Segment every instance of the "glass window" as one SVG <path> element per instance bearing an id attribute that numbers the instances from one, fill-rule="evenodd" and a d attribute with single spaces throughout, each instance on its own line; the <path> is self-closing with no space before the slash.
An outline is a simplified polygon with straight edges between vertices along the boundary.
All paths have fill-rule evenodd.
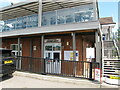
<path id="1" fill-rule="evenodd" d="M 25 17 L 27 16 L 23 17 L 23 22 L 22 27 L 23 29 L 26 28 L 27 24 L 27 17 Z"/>
<path id="2" fill-rule="evenodd" d="M 61 49 L 61 43 L 53 43 L 53 51 L 60 51 Z"/>
<path id="3" fill-rule="evenodd" d="M 37 27 L 38 25 L 38 15 L 36 14 L 37 15 L 33 15 L 33 27 Z"/>
<path id="4" fill-rule="evenodd" d="M 81 22 L 82 20 L 81 13 L 75 13 L 75 22 Z"/>
<path id="5" fill-rule="evenodd" d="M 42 26 L 46 26 L 47 24 L 47 20 L 45 16 L 43 16 L 42 19 Z"/>
<path id="6" fill-rule="evenodd" d="M 33 20 L 32 16 L 28 16 L 27 19 L 27 28 L 31 28 L 32 26 L 32 20 Z"/>
<path id="7" fill-rule="evenodd" d="M 55 17 L 51 17 L 50 20 L 50 24 L 52 25 L 56 24 L 56 17 L 54 16 Z"/>
<path id="8" fill-rule="evenodd" d="M 53 11 L 49 12 L 43 12 L 42 19 L 42 26 L 51 25 L 55 25 L 56 23 L 56 11 Z"/>
<path id="9" fill-rule="evenodd" d="M 57 24 L 64 24 L 65 22 L 65 17 L 63 16 L 58 16 L 57 19 Z"/>
<path id="10" fill-rule="evenodd" d="M 62 24 L 74 22 L 74 15 L 73 10 L 75 9 L 71 8 L 66 8 L 68 9 L 62 9 L 57 11 L 57 24 Z"/>
<path id="11" fill-rule="evenodd" d="M 45 50 L 48 51 L 52 51 L 52 47 L 53 49 L 52 44 L 46 44 L 45 46 Z"/>
<path id="12" fill-rule="evenodd" d="M 74 20 L 72 15 L 67 15 L 66 18 L 66 23 L 72 23 Z"/>
<path id="13" fill-rule="evenodd" d="M 24 18 L 21 17 L 19 18 L 17 18 L 16 27 L 16 29 L 22 29 L 22 19 Z"/>
<path id="14" fill-rule="evenodd" d="M 11 44 L 11 50 L 18 51 L 18 44 Z M 22 43 L 20 46 L 20 50 L 22 50 Z"/>

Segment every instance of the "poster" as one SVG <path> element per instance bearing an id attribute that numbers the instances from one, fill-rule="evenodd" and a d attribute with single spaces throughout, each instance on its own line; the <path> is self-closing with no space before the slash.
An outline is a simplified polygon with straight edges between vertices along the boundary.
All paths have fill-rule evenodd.
<path id="1" fill-rule="evenodd" d="M 95 68 L 95 70 L 94 75 L 95 73 L 94 77 L 95 75 L 94 79 L 100 82 L 101 82 L 101 70 L 99 68 Z"/>
<path id="2" fill-rule="evenodd" d="M 89 59 L 95 58 L 95 52 L 94 48 L 86 48 L 86 58 Z"/>
<path id="3" fill-rule="evenodd" d="M 73 61 L 73 51 L 64 51 L 64 60 L 68 60 Z M 76 61 L 79 61 L 79 53 L 80 52 L 76 51 Z"/>

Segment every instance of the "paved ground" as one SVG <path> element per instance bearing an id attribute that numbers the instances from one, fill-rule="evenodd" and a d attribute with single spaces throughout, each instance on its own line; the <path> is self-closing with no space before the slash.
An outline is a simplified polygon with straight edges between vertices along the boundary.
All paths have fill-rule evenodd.
<path id="1" fill-rule="evenodd" d="M 41 78 L 41 80 L 36 78 L 32 78 L 23 76 L 19 76 L 15 75 L 12 77 L 8 77 L 8 76 L 3 78 L 3 81 L 1 82 L 2 86 L 2 88 L 100 88 L 100 85 L 90 81 L 86 80 L 80 80 L 82 81 L 77 84 L 75 83 L 67 83 L 63 81 L 63 82 L 58 81 L 60 82 L 54 81 L 50 81 L 46 79 L 47 80 L 42 80 Z M 111 88 L 108 86 L 102 86 L 105 88 Z"/>
<path id="2" fill-rule="evenodd" d="M 2 81 L 2 88 L 80 88 L 87 87 L 91 87 L 91 86 L 84 84 L 85 85 L 81 84 L 83 85 L 77 85 L 68 83 L 56 82 L 48 81 L 35 79 L 31 78 L 18 76 L 15 76 L 11 78 L 7 78 L 7 80 Z M 93 87 L 95 86 L 92 86 L 92 88 Z"/>

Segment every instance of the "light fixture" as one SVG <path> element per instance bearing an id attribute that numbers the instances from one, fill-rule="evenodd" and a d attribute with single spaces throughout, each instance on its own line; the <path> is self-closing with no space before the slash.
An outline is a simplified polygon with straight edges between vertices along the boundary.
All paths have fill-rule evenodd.
<path id="1" fill-rule="evenodd" d="M 69 44 L 69 42 L 67 42 L 67 47 Z"/>

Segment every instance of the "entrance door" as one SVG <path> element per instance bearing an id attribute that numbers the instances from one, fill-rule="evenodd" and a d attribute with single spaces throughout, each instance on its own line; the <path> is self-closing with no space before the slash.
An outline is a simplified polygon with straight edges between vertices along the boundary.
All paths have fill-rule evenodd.
<path id="1" fill-rule="evenodd" d="M 46 73 L 59 74 L 61 73 L 61 60 L 60 62 L 61 56 L 61 43 L 45 43 L 45 47 L 44 58 L 46 58 Z"/>
<path id="2" fill-rule="evenodd" d="M 60 60 L 60 53 L 53 53 L 53 59 L 55 59 L 56 61 L 56 59 Z"/>

